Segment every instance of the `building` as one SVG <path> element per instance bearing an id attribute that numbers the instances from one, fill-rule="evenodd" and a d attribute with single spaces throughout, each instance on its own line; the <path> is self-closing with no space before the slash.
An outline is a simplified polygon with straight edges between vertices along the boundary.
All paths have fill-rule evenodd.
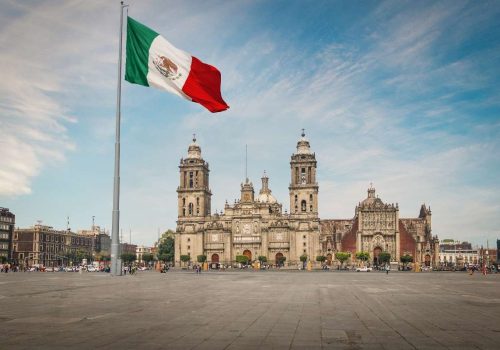
<path id="1" fill-rule="evenodd" d="M 111 239 L 109 235 L 102 229 L 98 226 L 94 225 L 90 230 L 79 230 L 77 234 L 89 237 L 92 239 L 92 248 L 94 255 L 101 256 L 109 256 L 111 251 Z"/>
<path id="2" fill-rule="evenodd" d="M 462 242 L 451 239 L 445 239 L 440 242 L 439 261 L 439 265 L 444 266 L 458 266 L 462 267 L 466 264 L 478 264 L 480 260 L 480 253 L 477 248 L 473 248 L 471 243 L 467 242 Z"/>
<path id="3" fill-rule="evenodd" d="M 120 243 L 119 248 L 120 246 L 120 254 L 126 254 L 124 253 L 131 254 L 136 254 L 137 246 L 138 245 L 127 243 Z"/>
<path id="4" fill-rule="evenodd" d="M 0 207 L 0 263 L 7 261 L 12 261 L 13 245 L 13 235 L 15 224 L 15 215 L 6 208 Z"/>
<path id="5" fill-rule="evenodd" d="M 149 247 L 147 247 L 140 245 L 142 246 L 137 246 L 136 251 L 136 261 L 140 263 L 143 263 L 143 255 L 146 254 L 152 254 L 153 252 L 153 248 Z"/>
<path id="6" fill-rule="evenodd" d="M 385 204 L 375 194 L 375 189 L 370 186 L 367 198 L 356 207 L 354 218 L 337 220 L 319 220 L 318 201 L 319 187 L 316 179 L 317 161 L 303 132 L 290 159 L 289 213 L 283 211 L 283 205 L 276 200 L 269 186 L 269 179 L 264 171 L 261 187 L 257 195 L 248 177 L 240 186 L 240 199 L 231 204 L 226 202 L 223 212 L 211 214 L 211 192 L 209 184 L 209 164 L 201 157 L 201 149 L 194 138 L 188 149 L 187 157 L 180 160 L 180 183 L 178 189 L 178 218 L 175 239 L 175 262 L 179 264 L 181 255 L 189 255 L 193 262 L 198 255 L 206 255 L 208 262 L 233 263 L 238 255 L 245 255 L 252 261 L 263 255 L 272 265 L 283 259 L 290 264 L 298 263 L 302 255 L 315 262 L 317 256 L 325 256 L 331 264 L 337 251 L 355 252 L 366 251 L 370 253 L 370 258 L 375 264 L 381 251 L 389 251 L 393 261 L 399 261 L 401 254 L 411 254 L 416 261 L 430 265 L 436 263 L 439 243 L 431 234 L 431 210 L 422 204 L 419 216 L 415 218 L 399 218 L 399 205 Z"/>
<path id="7" fill-rule="evenodd" d="M 194 138 L 193 143 L 189 145 L 187 157 L 180 162 L 180 184 L 177 190 L 178 196 L 178 218 L 175 239 L 175 262 L 180 264 L 180 255 L 189 255 L 194 262 L 198 255 L 206 255 L 209 263 L 230 263 L 235 261 L 237 255 L 245 255 L 252 261 L 264 255 L 269 263 L 274 263 L 278 261 L 297 262 L 302 254 L 312 257 L 321 253 L 319 249 L 318 187 L 316 180 L 316 163 L 315 154 L 311 152 L 309 143 L 303 134 L 297 145 L 297 150 L 292 156 L 290 162 L 291 183 L 289 187 L 290 213 L 283 213 L 283 206 L 274 197 L 269 186 L 269 179 L 265 172 L 261 179 L 262 184 L 257 196 L 253 185 L 248 178 L 241 184 L 240 199 L 233 204 L 225 203 L 224 212 L 211 214 L 211 193 L 209 185 L 209 164 L 201 157 L 201 149 Z"/>
<path id="8" fill-rule="evenodd" d="M 90 258 L 92 254 L 92 237 L 77 234 L 69 230 L 56 230 L 49 226 L 38 224 L 30 228 L 20 229 L 19 228 L 14 231 L 14 261 L 20 265 L 28 266 L 41 265 L 48 267 L 61 266 L 68 265 L 72 262 L 81 263 L 84 258 Z"/>
<path id="9" fill-rule="evenodd" d="M 438 260 L 439 244 L 438 238 L 431 235 L 431 209 L 423 204 L 420 209 L 419 217 L 413 218 L 400 218 L 398 203 L 384 203 L 375 193 L 375 188 L 369 187 L 367 197 L 356 206 L 353 219 L 331 219 L 321 221 L 322 239 L 322 249 L 326 254 L 328 260 L 332 260 L 332 256 L 337 251 L 349 252 L 353 258 L 356 252 L 367 252 L 371 255 L 369 261 L 375 265 L 379 264 L 378 257 L 381 252 L 388 252 L 391 256 L 391 262 L 399 262 L 402 255 L 411 255 L 414 261 L 429 266 L 435 266 Z"/>

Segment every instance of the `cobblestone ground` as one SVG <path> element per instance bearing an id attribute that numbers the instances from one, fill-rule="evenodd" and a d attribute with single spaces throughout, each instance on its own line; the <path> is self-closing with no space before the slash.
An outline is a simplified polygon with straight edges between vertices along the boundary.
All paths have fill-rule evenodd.
<path id="1" fill-rule="evenodd" d="M 12 273 L 0 275 L 0 349 L 126 349 L 131 348 L 154 349 L 458 349 L 500 349 L 500 274 L 484 276 L 477 274 L 434 272 L 430 273 L 392 272 L 388 275 L 380 273 L 281 271 L 254 271 L 208 272 L 197 275 L 191 271 L 180 271 L 163 274 L 148 271 L 132 276 L 113 277 L 103 273 Z"/>

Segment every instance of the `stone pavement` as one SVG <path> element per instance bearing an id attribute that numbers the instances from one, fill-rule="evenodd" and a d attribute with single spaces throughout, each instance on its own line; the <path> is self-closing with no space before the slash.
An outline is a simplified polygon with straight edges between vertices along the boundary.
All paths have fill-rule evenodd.
<path id="1" fill-rule="evenodd" d="M 165 274 L 147 271 L 134 276 L 113 277 L 103 273 L 18 273 L 0 274 L 0 349 L 219 349 L 500 349 L 500 274 L 487 276 L 440 272 L 424 273 L 399 272 L 381 273 L 282 271 L 245 271 L 207 272 L 197 275 L 191 271 L 176 271 Z"/>

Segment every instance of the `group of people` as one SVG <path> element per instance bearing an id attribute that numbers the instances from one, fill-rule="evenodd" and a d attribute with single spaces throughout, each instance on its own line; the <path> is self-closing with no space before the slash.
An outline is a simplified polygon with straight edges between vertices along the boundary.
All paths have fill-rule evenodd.
<path id="1" fill-rule="evenodd" d="M 130 265 L 126 265 L 124 266 L 123 267 L 123 274 L 126 275 L 127 275 L 128 272 L 131 276 L 132 275 L 136 274 L 137 270 L 137 267 L 135 266 Z"/>

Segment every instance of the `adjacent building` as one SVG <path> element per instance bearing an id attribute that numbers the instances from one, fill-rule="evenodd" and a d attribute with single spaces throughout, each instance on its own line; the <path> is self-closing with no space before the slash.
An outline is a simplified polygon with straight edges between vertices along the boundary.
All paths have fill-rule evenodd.
<path id="1" fill-rule="evenodd" d="M 4 261 L 11 262 L 13 255 L 13 235 L 15 224 L 15 215 L 6 208 L 0 207 L 0 264 Z"/>
<path id="2" fill-rule="evenodd" d="M 431 209 L 422 203 L 418 217 L 410 218 L 400 218 L 398 203 L 384 203 L 376 194 L 375 188 L 371 185 L 367 192 L 367 197 L 356 206 L 353 219 L 329 219 L 321 221 L 322 237 L 322 250 L 326 252 L 327 259 L 331 260 L 336 251 L 350 252 L 353 258 L 356 252 L 362 251 L 370 254 L 369 262 L 375 265 L 379 264 L 379 253 L 384 252 L 390 253 L 392 262 L 399 262 L 402 255 L 411 255 L 414 261 L 427 266 L 435 266 L 438 260 L 439 248 L 439 239 L 431 234 Z"/>
<path id="3" fill-rule="evenodd" d="M 472 247 L 472 243 L 458 241 L 451 239 L 445 239 L 440 242 L 439 261 L 439 265 L 444 266 L 462 266 L 470 264 L 478 264 L 480 261 L 480 254 L 479 249 Z"/>
<path id="4" fill-rule="evenodd" d="M 194 262 L 198 255 L 206 255 L 209 263 L 232 263 L 238 255 L 245 255 L 252 261 L 263 255 L 271 264 L 283 261 L 297 263 L 302 255 L 313 261 L 318 256 L 326 256 L 330 265 L 337 251 L 347 251 L 354 254 L 359 251 L 368 251 L 372 261 L 377 264 L 379 252 L 386 251 L 390 253 L 393 261 L 398 261 L 402 254 L 412 255 L 415 261 L 431 265 L 437 262 L 439 242 L 431 233 L 431 209 L 422 204 L 418 218 L 400 218 L 398 205 L 384 203 L 376 196 L 374 187 L 368 188 L 368 197 L 357 205 L 352 219 L 330 219 L 320 220 L 318 209 L 319 186 L 316 178 L 317 172 L 316 156 L 311 150 L 310 144 L 303 132 L 290 159 L 289 213 L 283 211 L 283 205 L 272 195 L 267 174 L 262 175 L 260 190 L 256 193 L 253 184 L 248 178 L 240 185 L 240 197 L 232 204 L 226 203 L 223 212 L 211 214 L 211 192 L 209 184 L 209 164 L 202 158 L 201 149 L 194 138 L 188 149 L 187 157 L 181 159 L 179 167 L 180 183 L 177 189 L 178 197 L 178 217 L 175 238 L 175 262 L 179 264 L 181 255 L 189 255 Z"/>
<path id="5" fill-rule="evenodd" d="M 32 227 L 23 229 L 16 229 L 14 232 L 14 250 L 13 259 L 16 264 L 27 266 L 41 265 L 49 267 L 69 265 L 72 262 L 80 262 L 85 258 L 90 258 L 92 255 L 92 249 L 93 243 L 91 237 L 77 234 L 69 230 L 56 230 L 50 226 L 38 224 Z"/>
<path id="6" fill-rule="evenodd" d="M 142 246 L 137 246 L 136 251 L 136 261 L 140 263 L 143 263 L 143 255 L 146 254 L 153 254 L 153 248 L 149 247 L 147 247 L 140 245 Z"/>

